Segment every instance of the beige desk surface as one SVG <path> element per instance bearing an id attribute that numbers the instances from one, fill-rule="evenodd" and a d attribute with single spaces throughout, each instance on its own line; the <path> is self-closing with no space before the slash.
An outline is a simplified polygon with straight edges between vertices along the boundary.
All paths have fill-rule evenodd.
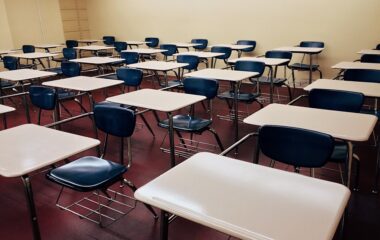
<path id="1" fill-rule="evenodd" d="M 38 78 L 53 76 L 57 75 L 57 73 L 44 71 L 37 70 L 31 69 L 16 69 L 18 70 L 4 71 L 0 72 L 0 79 L 2 79 L 12 81 L 21 81 L 33 79 Z"/>
<path id="2" fill-rule="evenodd" d="M 14 50 L 10 50 L 0 49 L 0 55 L 12 53 L 13 53 L 17 52 Z"/>
<path id="3" fill-rule="evenodd" d="M 305 47 L 294 47 L 291 46 L 287 47 L 282 47 L 274 49 L 273 50 L 283 51 L 287 51 L 295 53 L 314 53 L 314 54 L 322 52 L 325 49 L 323 48 Z"/>
<path id="4" fill-rule="evenodd" d="M 91 64 L 98 65 L 107 64 L 116 63 L 124 61 L 124 59 L 120 58 L 102 57 L 88 57 L 84 58 L 81 58 L 69 60 L 72 62 L 75 62 L 87 64 Z"/>
<path id="5" fill-rule="evenodd" d="M 330 79 L 318 79 L 311 84 L 305 87 L 304 90 L 309 91 L 313 89 L 322 89 L 341 90 L 348 91 L 359 92 L 363 94 L 368 97 L 380 97 L 380 84 L 378 83 L 352 81 L 332 80 Z"/>
<path id="6" fill-rule="evenodd" d="M 140 188 L 135 192 L 135 197 L 139 200 L 179 216 L 215 229 L 240 239 L 270 240 L 268 239 L 289 240 L 328 240 L 332 239 L 350 196 L 350 191 L 343 185 L 242 161 L 209 153 L 198 153 Z"/>
<path id="7" fill-rule="evenodd" d="M 364 49 L 366 50 L 362 50 L 356 53 L 361 54 L 363 55 L 364 54 L 376 55 L 380 55 L 380 50 L 368 49 Z"/>
<path id="8" fill-rule="evenodd" d="M 172 112 L 185 107 L 201 101 L 207 99 L 203 96 L 193 95 L 189 94 L 173 92 L 169 91 L 163 91 L 152 89 L 144 89 L 140 90 L 107 98 L 106 101 L 108 101 L 116 103 L 129 105 L 137 107 L 155 110 L 165 112 Z"/>
<path id="9" fill-rule="evenodd" d="M 126 65 L 131 68 L 135 68 L 147 70 L 162 71 L 167 71 L 183 67 L 189 65 L 186 63 L 169 62 L 161 61 L 144 61 L 146 62 L 142 62 Z"/>
<path id="10" fill-rule="evenodd" d="M 217 45 L 213 45 L 209 47 L 228 47 L 232 49 L 233 50 L 242 50 L 252 47 L 252 45 L 245 45 L 229 44 L 215 44 Z"/>
<path id="11" fill-rule="evenodd" d="M 88 45 L 90 46 L 85 46 L 73 47 L 76 49 L 81 50 L 96 51 L 105 50 L 114 49 L 114 47 L 110 46 L 93 45 Z"/>
<path id="12" fill-rule="evenodd" d="M 253 77 L 259 74 L 258 72 L 237 71 L 236 70 L 216 69 L 207 68 L 201 70 L 189 73 L 184 74 L 184 77 L 192 77 L 207 78 L 219 80 L 232 81 L 236 82 Z"/>
<path id="13" fill-rule="evenodd" d="M 172 44 L 177 46 L 179 48 L 188 48 L 196 46 L 199 46 L 203 44 L 197 43 L 184 43 L 176 42 L 174 43 L 169 43 L 167 44 Z"/>
<path id="14" fill-rule="evenodd" d="M 254 113 L 243 120 L 245 123 L 258 126 L 267 125 L 280 125 L 308 129 L 328 134 L 336 138 L 351 141 L 367 141 L 377 123 L 377 117 L 373 115 L 356 113 L 344 112 L 319 109 L 279 104 L 271 104 Z"/>
<path id="15" fill-rule="evenodd" d="M 380 70 L 380 64 L 378 63 L 371 63 L 353 62 L 341 62 L 337 64 L 332 66 L 333 69 L 361 69 L 376 70 Z"/>
<path id="16" fill-rule="evenodd" d="M 149 55 L 154 54 L 165 52 L 168 50 L 160 49 L 143 48 L 138 48 L 136 49 L 131 49 L 121 51 L 123 52 L 135 52 L 139 54 L 145 54 Z"/>
<path id="17" fill-rule="evenodd" d="M 44 82 L 42 85 L 53 87 L 60 88 L 75 90 L 79 91 L 88 92 L 113 86 L 118 85 L 124 83 L 123 81 L 119 80 L 115 80 L 99 78 L 94 77 L 82 76 L 76 76 L 78 77 L 74 77 L 56 80 Z"/>
<path id="18" fill-rule="evenodd" d="M 2 114 L 10 112 L 15 111 L 15 108 L 0 104 L 0 114 Z"/>
<path id="19" fill-rule="evenodd" d="M 0 175 L 7 177 L 17 177 L 45 167 L 71 156 L 101 144 L 99 140 L 81 136 L 40 126 L 32 124 L 27 124 L 0 131 L 0 145 L 4 146 L 0 152 Z"/>
<path id="20" fill-rule="evenodd" d="M 224 55 L 224 53 L 211 52 L 197 51 L 190 51 L 186 52 L 183 52 L 175 54 L 174 54 L 175 56 L 184 55 L 192 55 L 196 56 L 200 58 L 212 58 Z"/>
<path id="21" fill-rule="evenodd" d="M 127 44 L 132 45 L 142 45 L 148 43 L 145 41 L 134 41 L 130 40 L 132 41 L 127 41 L 126 40 Z"/>
<path id="22" fill-rule="evenodd" d="M 56 56 L 58 56 L 58 54 L 49 53 L 39 52 L 36 52 L 32 53 L 25 53 L 13 54 L 9 54 L 9 56 L 12 56 L 17 58 L 30 59 L 48 58 Z"/>
<path id="23" fill-rule="evenodd" d="M 290 59 L 271 58 L 259 57 L 240 57 L 242 58 L 237 58 L 229 60 L 228 62 L 231 63 L 235 63 L 238 61 L 256 61 L 265 63 L 265 65 L 272 66 L 274 66 L 282 64 L 290 61 Z"/>
<path id="24" fill-rule="evenodd" d="M 43 49 L 50 48 L 55 48 L 64 46 L 61 44 L 42 44 L 40 45 L 35 45 L 35 48 Z"/>

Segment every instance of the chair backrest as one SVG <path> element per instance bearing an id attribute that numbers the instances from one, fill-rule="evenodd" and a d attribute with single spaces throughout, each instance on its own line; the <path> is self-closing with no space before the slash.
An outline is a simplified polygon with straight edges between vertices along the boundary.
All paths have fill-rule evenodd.
<path id="1" fill-rule="evenodd" d="M 115 37 L 113 36 L 103 36 L 103 43 L 106 45 L 113 46 L 115 42 Z"/>
<path id="2" fill-rule="evenodd" d="M 55 89 L 53 88 L 48 87 L 39 85 L 31 85 L 29 89 L 29 96 L 31 101 L 34 106 L 36 106 L 41 109 L 46 110 L 54 110 L 57 102 L 57 93 Z"/>
<path id="3" fill-rule="evenodd" d="M 380 50 L 380 45 L 379 43 L 376 47 L 376 50 Z"/>
<path id="4" fill-rule="evenodd" d="M 115 43 L 114 41 L 114 46 L 116 51 L 119 53 L 124 50 L 126 50 L 128 46 L 126 42 L 116 41 Z"/>
<path id="5" fill-rule="evenodd" d="M 129 86 L 136 87 L 140 86 L 141 83 L 143 78 L 143 71 L 138 69 L 126 68 L 120 68 L 116 70 L 116 72 L 117 78 L 124 81 L 124 85 Z"/>
<path id="6" fill-rule="evenodd" d="M 78 45 L 79 45 L 77 40 L 66 40 L 66 46 L 67 48 L 71 48 L 78 47 Z"/>
<path id="7" fill-rule="evenodd" d="M 225 60 L 229 58 L 231 56 L 232 50 L 231 48 L 222 46 L 215 46 L 211 48 L 211 52 L 223 53 L 225 55 L 222 55 L 215 58 L 220 59 L 221 59 Z"/>
<path id="8" fill-rule="evenodd" d="M 260 74 L 257 76 L 261 76 L 264 72 L 265 68 L 265 64 L 263 62 L 253 61 L 237 61 L 235 64 L 234 70 L 242 71 L 257 72 Z"/>
<path id="9" fill-rule="evenodd" d="M 209 100 L 215 98 L 218 92 L 219 84 L 217 80 L 212 79 L 198 78 L 194 77 L 184 78 L 183 83 L 185 93 L 204 96 Z"/>
<path id="10" fill-rule="evenodd" d="M 313 108 L 325 109 L 330 110 L 350 112 L 360 112 L 364 101 L 365 96 L 361 93 L 348 91 L 335 90 L 323 89 L 312 89 L 309 93 L 309 106 Z"/>
<path id="11" fill-rule="evenodd" d="M 196 70 L 198 68 L 199 62 L 200 61 L 198 56 L 192 55 L 178 55 L 177 58 L 177 62 L 180 63 L 188 63 L 188 66 L 183 67 L 184 69 L 189 70 Z"/>
<path id="12" fill-rule="evenodd" d="M 168 56 L 172 56 L 176 53 L 178 52 L 177 46 L 173 44 L 161 44 L 160 47 L 160 49 L 163 49 L 168 51 L 162 52 L 163 55 Z"/>
<path id="13" fill-rule="evenodd" d="M 299 45 L 301 47 L 307 47 L 322 48 L 324 47 L 324 42 L 316 41 L 301 41 Z"/>
<path id="14" fill-rule="evenodd" d="M 32 45 L 23 45 L 22 48 L 23 53 L 31 53 L 35 52 L 35 47 Z"/>
<path id="15" fill-rule="evenodd" d="M 80 63 L 74 62 L 65 61 L 61 63 L 61 68 L 63 75 L 67 76 L 68 77 L 72 77 L 79 76 L 81 71 Z"/>
<path id="16" fill-rule="evenodd" d="M 208 44 L 208 40 L 206 39 L 193 39 L 192 38 L 191 43 L 202 44 L 200 45 L 194 46 L 194 49 L 201 50 L 203 50 L 207 48 Z"/>
<path id="17" fill-rule="evenodd" d="M 108 134 L 119 137 L 130 137 L 133 133 L 135 128 L 136 120 L 136 116 L 134 111 L 130 109 L 120 106 L 112 104 L 98 104 L 100 105 L 95 105 L 94 110 L 94 120 L 97 128 Z"/>
<path id="18" fill-rule="evenodd" d="M 268 51 L 265 53 L 265 57 L 268 58 L 274 58 L 285 59 L 289 59 L 289 61 L 290 61 L 292 57 L 292 53 L 287 51 L 283 51 L 271 50 L 272 51 Z"/>
<path id="19" fill-rule="evenodd" d="M 330 135 L 314 131 L 304 129 L 282 126 L 264 125 L 259 130 L 258 142 L 259 147 L 263 154 L 274 160 L 297 167 L 301 167 L 316 168 L 325 165 L 332 153 L 334 146 L 334 140 Z"/>
<path id="20" fill-rule="evenodd" d="M 146 37 L 145 40 L 147 42 L 146 45 L 151 48 L 154 48 L 158 46 L 159 44 L 159 38 L 153 37 Z"/>
<path id="21" fill-rule="evenodd" d="M 133 64 L 138 62 L 139 60 L 139 54 L 136 52 L 121 52 L 120 55 L 120 57 L 124 59 L 125 64 Z"/>
<path id="22" fill-rule="evenodd" d="M 380 63 L 380 55 L 367 54 L 363 54 L 365 55 L 362 55 L 360 60 L 361 62 L 372 63 Z"/>
<path id="23" fill-rule="evenodd" d="M 77 53 L 76 49 L 72 48 L 63 48 L 62 53 L 63 53 L 63 57 L 68 60 L 75 59 L 77 58 Z"/>
<path id="24" fill-rule="evenodd" d="M 380 70 L 376 70 L 360 69 L 349 69 L 344 72 L 343 77 L 344 80 L 354 81 L 369 82 L 380 83 Z"/>
<path id="25" fill-rule="evenodd" d="M 252 40 L 238 40 L 236 44 L 239 45 L 249 45 L 253 46 L 245 49 L 242 49 L 243 52 L 250 52 L 254 51 L 254 50 L 256 46 L 256 41 Z"/>
<path id="26" fill-rule="evenodd" d="M 18 59 L 16 57 L 8 56 L 4 56 L 3 59 L 4 68 L 8 69 L 9 70 L 14 70 L 18 69 L 19 65 L 18 63 Z"/>

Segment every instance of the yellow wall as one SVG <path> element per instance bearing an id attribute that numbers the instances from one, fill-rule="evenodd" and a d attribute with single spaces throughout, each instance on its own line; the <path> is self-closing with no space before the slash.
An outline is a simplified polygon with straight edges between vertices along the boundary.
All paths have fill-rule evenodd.
<path id="1" fill-rule="evenodd" d="M 380 42 L 380 29 L 377 25 L 380 21 L 380 0 L 374 0 L 359 1 L 355 0 L 325 0 L 313 1 L 291 0 L 152 0 L 87 0 L 91 38 L 98 38 L 109 34 L 114 35 L 120 40 L 140 40 L 147 36 L 158 36 L 162 42 L 189 41 L 193 38 L 201 37 L 208 38 L 211 44 L 220 43 L 230 43 L 240 39 L 253 39 L 259 42 L 255 54 L 261 54 L 268 50 L 277 47 L 296 44 L 303 40 L 320 40 L 326 42 L 326 48 L 319 60 L 326 77 L 331 77 L 337 72 L 331 70 L 330 66 L 341 60 L 353 60 L 359 57 L 354 53 L 360 49 L 371 48 Z"/>
<path id="2" fill-rule="evenodd" d="M 5 5 L 4 0 L 0 0 L 0 45 L 0 49 L 12 49 L 13 47 L 13 43 L 8 21 L 7 14 L 5 7 Z"/>

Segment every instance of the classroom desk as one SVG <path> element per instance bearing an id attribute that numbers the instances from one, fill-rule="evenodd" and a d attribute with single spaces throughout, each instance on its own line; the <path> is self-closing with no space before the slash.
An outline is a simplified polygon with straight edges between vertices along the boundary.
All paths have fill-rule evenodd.
<path id="1" fill-rule="evenodd" d="M 144 61 L 146 62 L 142 62 L 126 65 L 131 68 L 135 68 L 143 70 L 148 70 L 153 71 L 154 75 L 158 80 L 159 82 L 159 77 L 158 72 L 162 72 L 164 73 L 165 87 L 169 86 L 168 85 L 167 74 L 168 71 L 173 71 L 178 68 L 178 76 L 181 76 L 180 72 L 181 68 L 188 65 L 187 63 L 168 62 L 164 61 Z"/>
<path id="2" fill-rule="evenodd" d="M 197 154 L 138 189 L 135 193 L 135 198 L 143 202 L 161 209 L 161 240 L 168 240 L 169 212 L 181 217 L 217 230 L 231 236 L 241 239 L 268 240 L 276 239 L 287 240 L 328 240 L 332 239 L 348 202 L 350 195 L 349 189 L 342 185 L 301 175 L 246 162 L 206 152 Z"/>
<path id="3" fill-rule="evenodd" d="M 220 47 L 227 47 L 232 48 L 230 49 L 238 52 L 238 57 L 240 58 L 242 54 L 242 51 L 248 48 L 250 48 L 254 46 L 252 45 L 248 45 L 232 44 L 215 44 L 217 45 L 213 45 L 209 47 L 215 47 L 213 46 Z"/>
<path id="4" fill-rule="evenodd" d="M 175 167 L 175 148 L 174 141 L 173 118 L 173 112 L 196 103 L 202 101 L 206 99 L 206 97 L 202 96 L 174 92 L 168 91 L 163 91 L 151 89 L 143 89 L 107 98 L 106 101 L 138 107 L 167 113 L 169 121 L 169 127 L 170 155 L 170 161 L 171 167 Z"/>
<path id="5" fill-rule="evenodd" d="M 97 67 L 98 71 L 100 74 L 104 74 L 104 70 L 106 66 L 113 65 L 111 64 L 121 63 L 125 60 L 121 58 L 102 57 L 87 57 L 85 58 L 81 58 L 69 60 L 72 62 L 76 62 L 81 64 L 85 64 L 94 65 Z"/>
<path id="6" fill-rule="evenodd" d="M 350 186 L 350 178 L 353 150 L 352 142 L 363 142 L 368 140 L 377 122 L 377 117 L 373 115 L 328 110 L 280 104 L 271 104 L 256 112 L 244 119 L 244 123 L 257 126 L 270 125 L 281 125 L 307 129 L 328 134 L 337 139 L 340 139 L 348 142 L 349 156 L 347 175 L 347 186 Z"/>
<path id="7" fill-rule="evenodd" d="M 291 46 L 287 47 L 282 47 L 274 49 L 276 51 L 288 51 L 294 53 L 298 53 L 305 54 L 309 55 L 309 63 L 310 67 L 309 72 L 309 83 L 313 82 L 312 81 L 312 67 L 313 63 L 312 56 L 313 55 L 321 53 L 324 49 L 324 48 L 307 47 L 303 47 L 295 46 L 297 47 Z"/>
<path id="8" fill-rule="evenodd" d="M 21 177 L 24 185 L 27 202 L 27 206 L 30 213 L 30 218 L 33 230 L 33 239 L 37 240 L 41 238 L 36 211 L 34 201 L 31 182 L 29 174 L 33 172 L 52 165 L 59 161 L 66 159 L 71 156 L 89 149 L 100 144 L 99 140 L 60 131 L 32 124 L 27 124 L 0 131 L 0 145 L 5 146 L 0 152 L 0 175 L 4 177 Z"/>
<path id="9" fill-rule="evenodd" d="M 241 81 L 249 78 L 254 77 L 260 73 L 256 72 L 238 71 L 233 70 L 219 69 L 212 69 L 208 68 L 197 71 L 188 73 L 183 76 L 186 77 L 195 77 L 213 79 L 219 80 L 226 81 L 233 83 L 234 101 L 234 119 L 235 136 L 234 138 L 237 142 L 239 137 L 238 134 L 238 93 L 239 95 L 238 89 L 238 85 Z"/>
<path id="10" fill-rule="evenodd" d="M 185 52 L 174 54 L 174 56 L 185 55 L 192 55 L 196 56 L 201 59 L 211 59 L 211 68 L 215 68 L 216 57 L 224 55 L 224 53 L 211 52 L 199 51 L 187 51 L 189 52 Z M 206 63 L 206 67 L 208 67 L 208 63 Z"/>
<path id="11" fill-rule="evenodd" d="M 79 51 L 79 57 L 81 56 L 81 52 L 84 51 L 90 51 L 94 53 L 96 56 L 99 51 L 112 50 L 116 47 L 110 46 L 94 45 L 86 45 L 88 46 L 83 46 L 73 47 Z"/>
<path id="12" fill-rule="evenodd" d="M 48 60 L 48 66 L 50 69 L 50 58 L 57 56 L 58 56 L 58 54 L 46 53 L 38 52 L 34 52 L 32 53 L 23 53 L 13 54 L 9 54 L 9 56 L 15 57 L 19 59 L 28 59 L 32 60 L 34 65 L 36 60 L 39 61 L 39 62 L 44 69 L 46 68 L 42 61 L 42 59 L 47 58 Z"/>
<path id="13" fill-rule="evenodd" d="M 269 68 L 270 80 L 270 103 L 273 103 L 273 84 L 274 74 L 273 67 L 275 67 L 288 62 L 291 60 L 289 59 L 272 58 L 258 57 L 240 57 L 242 58 L 237 58 L 229 60 L 228 63 L 230 63 L 234 64 L 238 61 L 255 61 L 262 62 Z"/>
<path id="14" fill-rule="evenodd" d="M 78 43 L 83 43 L 87 45 L 90 45 L 94 43 L 101 42 L 104 40 L 97 40 L 93 39 L 95 40 L 88 39 L 84 39 L 82 40 L 78 40 L 77 39 Z"/>
<path id="15" fill-rule="evenodd" d="M 23 100 L 24 105 L 26 113 L 26 115 L 28 123 L 30 123 L 30 119 L 29 108 L 27 103 L 26 94 L 24 83 L 26 81 L 30 81 L 36 79 L 53 76 L 57 75 L 57 73 L 30 69 L 19 69 L 15 70 L 7 71 L 0 72 L 0 79 L 2 79 L 14 82 L 19 83 L 22 90 Z M 11 94 L 13 95 L 9 95 L 9 97 L 14 96 L 21 95 L 19 94 Z"/>
<path id="16" fill-rule="evenodd" d="M 14 50 L 8 50 L 0 49 L 0 60 L 2 60 L 4 54 L 5 55 L 10 53 L 14 53 L 18 51 Z"/>
<path id="17" fill-rule="evenodd" d="M 363 55 L 365 54 L 374 55 L 380 55 L 380 50 L 369 49 L 366 49 L 362 50 L 356 53 Z"/>
<path id="18" fill-rule="evenodd" d="M 137 48 L 141 45 L 143 45 L 149 42 L 143 41 L 136 41 L 130 40 L 132 41 L 126 41 L 127 45 L 132 49 L 132 46 L 136 46 Z"/>
<path id="19" fill-rule="evenodd" d="M 49 53 L 50 51 L 50 49 L 55 48 L 61 47 L 64 45 L 60 44 L 42 44 L 40 45 L 35 45 L 35 48 L 40 49 L 44 49 L 46 53 Z"/>
<path id="20" fill-rule="evenodd" d="M 7 128 L 6 113 L 10 112 L 15 111 L 15 108 L 0 104 L 0 115 L 4 116 L 3 117 L 3 124 L 5 129 Z"/>
<path id="21" fill-rule="evenodd" d="M 124 50 L 121 52 L 135 52 L 139 54 L 141 60 L 144 61 L 145 59 L 141 56 L 148 56 L 150 57 L 159 53 L 165 52 L 168 50 L 162 49 L 144 48 L 135 48 L 137 49 Z"/>
<path id="22" fill-rule="evenodd" d="M 344 62 L 339 62 L 339 63 L 332 66 L 331 68 L 336 69 L 344 70 L 351 69 L 356 69 L 375 70 L 380 70 L 380 64 L 378 63 L 368 63 L 358 62 L 354 62 L 342 61 Z"/>
<path id="23" fill-rule="evenodd" d="M 167 44 L 172 44 L 177 46 L 177 48 L 184 48 L 188 50 L 186 51 L 189 51 L 191 47 L 199 46 L 203 44 L 197 43 L 186 43 L 176 42 L 174 43 L 169 43 Z"/>

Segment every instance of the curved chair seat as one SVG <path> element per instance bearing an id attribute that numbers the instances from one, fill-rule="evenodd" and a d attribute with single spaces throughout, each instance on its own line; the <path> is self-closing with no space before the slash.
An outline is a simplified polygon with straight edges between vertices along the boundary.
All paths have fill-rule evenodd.
<path id="1" fill-rule="evenodd" d="M 344 142 L 335 142 L 334 149 L 329 160 L 329 161 L 338 163 L 345 162 L 347 157 L 348 151 L 348 147 L 346 143 Z"/>
<path id="2" fill-rule="evenodd" d="M 181 81 L 177 79 L 176 80 L 168 81 L 168 87 L 174 87 L 174 86 L 178 87 L 183 85 Z"/>
<path id="3" fill-rule="evenodd" d="M 115 72 L 114 74 L 110 74 L 105 76 L 103 76 L 100 78 L 115 80 L 119 80 Z"/>
<path id="4" fill-rule="evenodd" d="M 69 98 L 75 97 L 76 93 L 72 91 L 64 89 L 58 89 L 58 98 L 59 100 L 63 100 Z"/>
<path id="5" fill-rule="evenodd" d="M 313 64 L 310 69 L 310 65 L 301 63 L 296 63 L 289 65 L 289 68 L 293 69 L 309 71 L 311 68 L 312 70 L 313 71 L 318 71 L 319 69 L 319 65 L 315 65 Z"/>
<path id="6" fill-rule="evenodd" d="M 123 178 L 123 174 L 127 171 L 127 168 L 123 165 L 113 162 L 99 158 L 91 156 L 86 156 L 52 170 L 46 175 L 49 180 L 78 191 L 85 192 L 92 191 L 98 189 L 104 189 Z"/>
<path id="7" fill-rule="evenodd" d="M 282 85 L 288 80 L 285 78 L 273 78 L 273 84 L 278 85 Z M 258 81 L 263 84 L 270 84 L 271 82 L 270 78 L 262 76 L 258 78 Z"/>
<path id="8" fill-rule="evenodd" d="M 212 120 L 208 119 L 205 119 L 194 117 L 187 115 L 177 115 L 173 117 L 173 128 L 181 131 L 194 132 L 202 132 L 212 124 Z M 169 121 L 167 118 L 166 120 L 160 121 L 159 124 L 160 127 L 167 128 L 169 127 Z"/>
<path id="9" fill-rule="evenodd" d="M 133 110 L 137 109 L 136 108 L 136 107 L 128 105 L 116 103 L 107 101 L 101 101 L 103 102 L 96 103 L 96 106 L 100 105 L 104 105 L 118 107 L 122 107 L 127 108 Z"/>
<path id="10" fill-rule="evenodd" d="M 239 93 L 238 96 L 238 101 L 241 101 L 247 103 L 251 103 L 257 101 L 257 98 L 262 94 L 258 93 Z M 232 91 L 225 91 L 227 92 L 220 93 L 218 96 L 218 98 L 225 99 L 234 99 L 234 92 Z"/>
<path id="11" fill-rule="evenodd" d="M 9 81 L 4 80 L 0 80 L 0 87 L 3 88 L 11 87 L 16 85 L 16 84 Z"/>

